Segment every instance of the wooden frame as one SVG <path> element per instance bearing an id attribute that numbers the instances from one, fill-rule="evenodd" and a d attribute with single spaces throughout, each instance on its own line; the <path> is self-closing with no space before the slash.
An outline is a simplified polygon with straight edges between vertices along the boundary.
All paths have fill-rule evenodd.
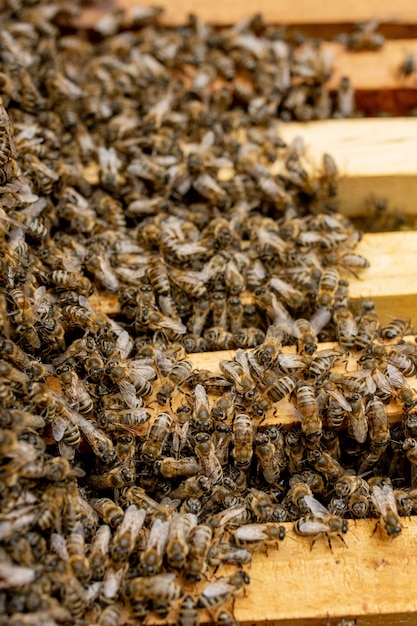
<path id="1" fill-rule="evenodd" d="M 309 540 L 294 535 L 287 523 L 288 536 L 277 551 L 256 554 L 249 570 L 252 581 L 246 595 L 235 603 L 235 616 L 243 626 L 254 624 L 311 626 L 340 624 L 342 619 L 354 618 L 357 625 L 402 623 L 415 624 L 417 619 L 417 579 L 414 575 L 417 518 L 405 519 L 403 533 L 394 540 L 388 539 L 379 528 L 374 534 L 375 520 L 361 520 L 351 524 L 345 546 L 336 537 L 330 550 L 324 538 L 320 538 L 310 551 Z M 412 119 L 357 120 L 316 122 L 308 125 L 290 124 L 281 127 L 283 136 L 289 142 L 298 134 L 304 137 L 314 168 L 325 150 L 335 156 L 342 176 L 341 184 L 341 211 L 352 216 L 364 213 L 363 199 L 370 193 L 387 197 L 399 210 L 416 215 L 417 181 L 417 122 Z M 327 2 L 263 0 L 261 4 L 254 1 L 225 0 L 219 9 L 215 4 L 200 0 L 163 0 L 158 3 L 167 9 L 161 21 L 170 24 L 183 23 L 191 10 L 204 20 L 228 25 L 262 9 L 265 20 L 295 25 L 308 23 L 316 27 L 376 19 L 401 25 L 405 32 L 413 33 L 417 24 L 417 4 L 412 0 L 383 0 Z M 372 297 L 382 318 L 392 316 L 410 317 L 417 325 L 417 232 L 365 235 L 357 250 L 371 260 L 371 266 L 359 278 L 349 277 L 353 298 Z M 387 101 L 387 110 L 398 111 L 401 98 L 409 106 L 417 104 L 417 76 L 405 78 L 399 74 L 398 68 L 406 53 L 417 51 L 417 39 L 387 41 L 382 51 L 356 54 L 348 52 L 339 44 L 333 42 L 324 44 L 334 52 L 336 70 L 329 86 L 336 89 L 341 76 L 349 75 L 357 92 L 357 103 Z M 119 0 L 85 10 L 76 24 L 91 28 L 106 9 L 135 7 L 136 0 Z M 208 353 L 189 356 L 199 368 L 217 369 L 219 358 L 230 358 L 230 353 Z M 109 313 L 118 312 L 116 298 L 106 299 L 98 297 L 90 299 L 96 308 Z M 279 422 L 288 428 L 294 421 L 294 411 L 290 403 L 281 402 Z M 398 421 L 402 415 L 399 405 L 392 403 L 389 409 L 391 420 Z M 172 624 L 176 618 L 173 611 L 165 621 Z M 159 623 L 153 617 L 148 623 Z"/>

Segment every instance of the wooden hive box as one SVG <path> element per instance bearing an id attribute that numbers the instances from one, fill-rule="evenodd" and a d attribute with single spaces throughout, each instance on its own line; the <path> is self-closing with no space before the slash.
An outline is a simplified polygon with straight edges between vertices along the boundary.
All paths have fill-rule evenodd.
<path id="1" fill-rule="evenodd" d="M 257 12 L 262 13 L 265 21 L 296 27 L 306 34 L 324 38 L 326 47 L 333 51 L 335 71 L 329 84 L 330 89 L 336 89 L 341 76 L 349 76 L 356 91 L 356 106 L 369 115 L 382 111 L 398 117 L 319 121 L 306 124 L 290 123 L 282 125 L 282 137 L 288 141 L 299 135 L 303 137 L 313 165 L 327 152 L 334 156 L 341 174 L 340 191 L 342 212 L 351 217 L 361 216 L 366 211 L 365 198 L 372 194 L 387 198 L 391 205 L 410 216 L 417 214 L 417 120 L 412 117 L 399 117 L 417 105 L 417 71 L 408 77 L 401 75 L 399 67 L 407 53 L 417 53 L 417 4 L 412 0 L 386 0 L 319 2 L 304 0 L 225 0 L 215 3 L 204 0 L 161 0 L 157 3 L 166 9 L 161 21 L 170 24 L 181 24 L 192 11 L 203 20 L 217 24 L 231 24 Z M 235 616 L 243 626 L 339 624 L 351 618 L 357 625 L 398 623 L 411 624 L 417 623 L 417 579 L 413 574 L 417 548 L 417 519 L 404 519 L 404 532 L 392 542 L 375 529 L 375 520 L 362 520 L 351 523 L 345 546 L 336 539 L 330 551 L 326 541 L 318 541 L 310 552 L 308 541 L 294 535 L 291 524 L 287 524 L 288 537 L 277 551 L 255 554 L 250 570 L 251 584 L 245 597 L 240 597 L 235 607 Z M 370 267 L 350 282 L 353 299 L 372 298 L 383 321 L 397 317 L 409 317 L 417 328 L 417 231 L 405 231 L 364 235 L 357 251 L 370 260 Z M 351 29 L 353 23 L 366 21 L 377 19 L 387 40 L 383 48 L 375 52 L 347 52 L 342 44 L 332 41 L 337 33 Z M 89 29 L 108 9 L 125 8 L 127 19 L 136 0 L 120 0 L 89 6 L 77 21 L 78 26 Z M 231 358 L 229 352 L 191 355 L 191 359 L 199 366 L 215 371 L 220 358 Z M 274 422 L 287 427 L 297 420 L 290 403 L 283 404 Z M 116 312 L 118 303 L 114 300 L 96 301 L 95 306 L 106 312 Z M 392 403 L 388 410 L 393 423 L 401 419 L 401 407 Z M 170 623 L 176 619 L 173 614 L 167 617 Z"/>

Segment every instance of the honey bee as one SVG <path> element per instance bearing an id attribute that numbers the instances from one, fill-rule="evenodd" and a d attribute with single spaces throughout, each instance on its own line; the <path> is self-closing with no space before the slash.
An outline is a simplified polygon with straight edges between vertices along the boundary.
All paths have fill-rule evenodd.
<path id="1" fill-rule="evenodd" d="M 186 513 L 187 514 L 174 513 L 171 518 L 170 523 L 168 539 L 166 550 L 167 559 L 169 564 L 176 569 L 181 569 L 185 566 L 190 547 L 188 542 L 188 538 L 191 531 L 197 524 L 197 518 L 194 514 Z"/>
<path id="2" fill-rule="evenodd" d="M 198 432 L 211 432 L 213 427 L 211 416 L 210 407 L 206 390 L 201 384 L 197 384 L 194 390 L 195 402 L 193 414 L 193 423 Z"/>
<path id="3" fill-rule="evenodd" d="M 103 256 L 98 254 L 88 253 L 84 258 L 84 264 L 87 271 L 94 276 L 94 279 L 105 289 L 112 292 L 116 292 L 119 287 L 119 280 L 116 275 L 107 259 Z"/>
<path id="4" fill-rule="evenodd" d="M 381 326 L 381 333 L 382 337 L 385 341 L 393 339 L 400 339 L 406 335 L 411 335 L 413 332 L 413 326 L 409 318 L 394 318 L 390 323 Z"/>
<path id="5" fill-rule="evenodd" d="M 392 538 L 398 537 L 402 530 L 402 524 L 398 512 L 395 498 L 392 487 L 385 483 L 382 487 L 375 485 L 372 487 L 371 500 L 376 510 L 380 515 L 380 519 L 375 528 L 380 524 L 388 536 Z"/>
<path id="6" fill-rule="evenodd" d="M 211 485 L 215 485 L 221 481 L 223 474 L 222 467 L 219 460 L 216 455 L 214 444 L 208 433 L 198 433 L 195 437 L 195 452 L 201 464 L 203 475 L 207 477 Z"/>
<path id="7" fill-rule="evenodd" d="M 49 278 L 57 290 L 74 291 L 83 296 L 90 296 L 93 292 L 93 287 L 89 279 L 86 277 L 74 272 L 63 270 L 54 270 L 51 274 Z"/>
<path id="8" fill-rule="evenodd" d="M 233 383 L 237 392 L 243 396 L 245 400 L 251 401 L 255 395 L 256 384 L 251 375 L 249 366 L 246 354 L 242 349 L 238 349 L 235 356 L 235 360 L 231 361 L 225 360 L 221 360 L 219 364 L 220 368 L 226 379 Z"/>
<path id="9" fill-rule="evenodd" d="M 311 317 L 310 321 L 300 318 L 294 321 L 291 332 L 297 339 L 297 347 L 299 354 L 305 354 L 309 356 L 313 356 L 317 349 L 317 335 L 327 324 L 331 317 L 330 311 L 326 308 L 321 308 Z"/>
<path id="10" fill-rule="evenodd" d="M 370 21 L 357 24 L 355 31 L 349 34 L 343 34 L 342 41 L 346 45 L 347 49 L 355 51 L 373 50 L 377 50 L 383 47 L 385 40 L 384 36 L 376 31 L 379 23 L 375 20 L 370 20 Z"/>
<path id="11" fill-rule="evenodd" d="M 264 342 L 253 351 L 253 354 L 256 358 L 261 366 L 268 368 L 273 367 L 276 363 L 280 354 L 283 341 L 283 333 L 271 331 L 271 326 L 267 332 Z"/>
<path id="12" fill-rule="evenodd" d="M 93 488 L 100 489 L 110 489 L 123 488 L 133 484 L 135 477 L 135 470 L 127 463 L 122 462 L 122 463 L 116 465 L 110 469 L 100 474 L 89 474 L 88 481 Z"/>
<path id="13" fill-rule="evenodd" d="M 234 461 L 235 466 L 241 469 L 247 469 L 251 462 L 253 454 L 254 442 L 254 427 L 250 418 L 247 414 L 241 413 L 236 416 L 233 423 L 232 432 L 232 438 L 233 446 L 231 454 Z"/>
<path id="14" fill-rule="evenodd" d="M 307 383 L 300 381 L 295 386 L 297 407 L 301 414 L 301 429 L 307 439 L 311 441 L 319 439 L 322 434 L 322 422 L 319 414 L 319 410 L 316 396 L 313 387 Z"/>
<path id="15" fill-rule="evenodd" d="M 340 478 L 345 472 L 344 468 L 326 451 L 314 449 L 316 450 L 310 450 L 307 454 L 307 460 L 316 470 L 325 476 L 330 482 L 334 482 Z"/>
<path id="16" fill-rule="evenodd" d="M 216 544 L 212 544 L 209 551 L 208 558 L 209 564 L 217 567 L 224 563 L 241 566 L 250 563 L 252 559 L 252 554 L 244 548 L 241 548 L 230 543 L 221 542 Z"/>
<path id="17" fill-rule="evenodd" d="M 117 604 L 111 604 L 103 609 L 97 622 L 97 626 L 117 626 L 120 624 L 122 613 L 122 608 Z"/>
<path id="18" fill-rule="evenodd" d="M 339 273 L 336 268 L 332 267 L 324 270 L 320 278 L 317 297 L 317 303 L 319 307 L 323 307 L 330 308 L 334 305 L 335 296 L 338 285 L 339 277 Z"/>
<path id="19" fill-rule="evenodd" d="M 368 431 L 368 422 L 365 410 L 365 400 L 358 395 L 360 394 L 354 394 L 346 399 L 352 409 L 348 413 L 348 434 L 359 443 L 364 443 L 366 439 Z"/>
<path id="20" fill-rule="evenodd" d="M 120 525 L 124 515 L 123 509 L 119 506 L 114 503 L 114 501 L 108 498 L 93 498 L 90 502 L 93 507 L 104 521 L 106 525 L 109 524 L 113 529 Z"/>
<path id="21" fill-rule="evenodd" d="M 6 183 L 17 175 L 17 165 L 16 160 L 17 156 L 15 143 L 14 141 L 12 128 L 9 117 L 1 101 L 0 104 L 0 182 L 2 185 Z"/>
<path id="22" fill-rule="evenodd" d="M 200 626 L 200 622 L 199 611 L 195 602 L 191 595 L 187 595 L 182 600 L 178 610 L 178 615 L 177 619 L 176 626 Z"/>
<path id="23" fill-rule="evenodd" d="M 276 547 L 278 546 L 278 542 L 283 540 L 285 537 L 285 527 L 275 522 L 266 522 L 268 523 L 256 524 L 246 524 L 236 529 L 232 535 L 234 541 L 238 547 L 252 545 L 255 543 L 260 547 L 266 548 L 272 545 Z"/>
<path id="24" fill-rule="evenodd" d="M 0 338 L 0 353 L 1 357 L 10 362 L 14 365 L 23 370 L 27 369 L 31 366 L 32 362 L 28 354 L 19 346 L 10 339 Z"/>
<path id="25" fill-rule="evenodd" d="M 156 518 L 153 522 L 150 530 L 145 549 L 140 556 L 140 570 L 144 576 L 150 576 L 158 573 L 162 565 L 169 534 L 169 522 Z"/>
<path id="26" fill-rule="evenodd" d="M 345 306 L 339 306 L 334 309 L 333 316 L 333 320 L 336 326 L 336 331 L 338 340 L 342 347 L 349 351 L 354 347 L 358 329 L 356 322 L 350 310 Z"/>
<path id="27" fill-rule="evenodd" d="M 109 552 L 111 535 L 111 531 L 109 526 L 103 523 L 98 529 L 94 537 L 93 538 L 90 546 L 89 559 L 91 570 L 91 575 L 93 580 L 102 580 L 109 565 Z M 123 518 L 123 511 L 120 517 Z"/>
<path id="28" fill-rule="evenodd" d="M 215 621 L 216 626 L 238 626 L 238 624 L 237 620 L 233 617 L 231 613 L 225 610 L 220 610 L 216 616 Z"/>
<path id="29" fill-rule="evenodd" d="M 369 431 L 369 452 L 364 452 L 361 462 L 358 469 L 358 473 L 361 474 L 377 463 L 386 449 L 391 439 L 389 423 L 385 405 L 377 396 L 373 396 L 366 406 L 366 415 L 368 419 Z"/>
<path id="30" fill-rule="evenodd" d="M 233 333 L 226 331 L 220 326 L 213 326 L 206 329 L 203 334 L 203 337 L 209 351 L 216 350 L 229 350 L 235 348 L 235 341 Z"/>
<path id="31" fill-rule="evenodd" d="M 378 332 L 380 327 L 380 323 L 378 318 L 376 314 L 371 310 L 368 312 L 364 313 L 360 319 L 358 325 L 358 331 L 355 340 L 355 348 L 358 350 L 365 350 L 369 347 L 376 336 Z"/>
<path id="32" fill-rule="evenodd" d="M 67 365 L 64 365 L 56 368 L 56 374 L 61 384 L 63 390 L 71 404 L 80 413 L 84 415 L 91 415 L 94 409 L 93 401 L 85 385 L 74 370 Z"/>
<path id="33" fill-rule="evenodd" d="M 191 498 L 200 498 L 205 495 L 207 495 L 211 492 L 212 488 L 210 481 L 206 476 L 201 475 L 199 476 L 191 477 L 182 482 L 178 487 L 171 492 L 171 496 L 174 498 L 178 498 L 184 500 Z"/>
<path id="34" fill-rule="evenodd" d="M 207 568 L 208 567 L 207 558 L 210 547 L 213 532 L 211 527 L 207 525 L 202 524 L 194 527 L 189 533 L 187 541 L 189 546 L 189 550 L 185 566 L 185 573 L 187 578 L 192 580 L 199 581 Z"/>
<path id="35" fill-rule="evenodd" d="M 146 460 L 153 461 L 160 457 L 162 452 L 163 447 L 171 431 L 172 420 L 169 414 L 165 412 L 158 414 L 150 425 L 149 429 L 142 447 L 142 458 Z"/>
<path id="36" fill-rule="evenodd" d="M 105 409 L 98 421 L 98 422 L 103 429 L 108 432 L 120 430 L 124 430 L 134 435 L 138 435 L 143 434 L 143 427 L 147 424 L 151 417 L 150 413 L 144 407 L 139 407 L 135 409 L 123 409 L 119 410 Z"/>
<path id="37" fill-rule="evenodd" d="M 279 459 L 276 453 L 276 448 L 265 433 L 257 433 L 255 440 L 255 455 L 258 461 L 259 467 L 260 470 L 267 483 L 271 484 L 276 482 L 280 476 L 282 467 L 279 462 Z"/>
<path id="38" fill-rule="evenodd" d="M 411 438 L 406 438 L 402 444 L 402 448 L 405 453 L 407 459 L 411 465 L 411 487 L 415 488 L 417 484 L 417 449 L 416 447 L 417 443 L 415 439 Z"/>
<path id="39" fill-rule="evenodd" d="M 139 600 L 145 603 L 151 602 L 153 611 L 161 618 L 165 618 L 173 602 L 181 597 L 182 593 L 182 589 L 175 581 L 175 573 L 165 573 L 144 578 L 134 578 L 129 580 L 125 585 L 125 595 L 130 600 L 133 610 L 135 601 Z"/>
<path id="40" fill-rule="evenodd" d="M 231 596 L 233 596 L 240 591 L 244 591 L 245 586 L 250 583 L 250 577 L 242 570 L 237 570 L 236 572 L 228 576 L 222 577 L 213 582 L 208 584 L 199 595 L 197 603 L 198 608 L 206 608 L 210 609 L 214 607 L 222 604 Z"/>
<path id="41" fill-rule="evenodd" d="M 186 359 L 182 359 L 175 364 L 168 375 L 162 379 L 161 385 L 156 395 L 159 405 L 165 405 L 170 401 L 174 393 L 178 390 L 178 386 L 187 378 L 189 377 L 193 369 L 193 365 L 191 361 Z M 158 367 L 158 362 L 156 362 L 156 363 Z"/>
<path id="42" fill-rule="evenodd" d="M 305 516 L 296 521 L 294 525 L 294 529 L 295 533 L 304 536 L 309 536 L 313 537 L 311 547 L 312 547 L 317 539 L 324 534 L 326 536 L 330 549 L 332 549 L 329 534 L 334 533 L 345 543 L 341 533 L 345 534 L 348 529 L 348 524 L 347 520 L 335 515 L 330 514 L 328 510 L 317 500 L 312 496 L 306 495 L 304 498 L 306 504 L 311 511 L 311 514 Z"/>
<path id="43" fill-rule="evenodd" d="M 77 579 L 83 584 L 88 583 L 91 577 L 91 572 L 89 560 L 86 556 L 86 549 L 85 544 L 84 529 L 82 524 L 78 521 L 66 541 L 66 546 L 69 556 L 69 563 L 72 570 Z"/>
<path id="44" fill-rule="evenodd" d="M 160 461 L 156 461 L 155 468 L 160 474 L 166 478 L 171 478 L 179 476 L 186 476 L 184 477 L 196 476 L 201 471 L 201 467 L 197 460 L 193 457 L 185 457 L 178 459 L 170 457 L 165 457 Z"/>
<path id="45" fill-rule="evenodd" d="M 215 401 L 212 406 L 211 411 L 211 415 L 213 419 L 217 422 L 224 422 L 231 423 L 234 412 L 234 405 L 231 396 L 228 394 L 224 394 Z"/>
<path id="46" fill-rule="evenodd" d="M 133 410 L 138 408 L 140 404 L 136 394 L 144 397 L 149 396 L 152 392 L 152 387 L 150 383 L 155 377 L 155 372 L 152 367 L 143 364 L 139 361 L 125 361 L 121 359 L 113 359 L 108 361 L 104 371 L 111 381 L 117 385 L 122 396 L 129 408 Z"/>
<path id="47" fill-rule="evenodd" d="M 231 432 L 230 427 L 226 424 L 217 424 L 214 430 L 213 436 L 212 438 L 215 449 L 215 453 L 223 469 L 225 469 L 227 465 L 229 460 L 229 456 L 230 432 Z"/>
<path id="48" fill-rule="evenodd" d="M 110 553 L 112 561 L 117 566 L 126 561 L 134 549 L 136 541 L 144 523 L 146 514 L 144 509 L 138 509 L 133 503 L 125 511 L 123 519 L 117 528 L 113 537 L 110 549 Z"/>
<path id="49" fill-rule="evenodd" d="M 337 92 L 337 115 L 343 118 L 348 117 L 352 117 L 353 112 L 355 109 L 355 91 L 352 85 L 348 76 L 342 76 L 340 80 L 339 85 Z"/>

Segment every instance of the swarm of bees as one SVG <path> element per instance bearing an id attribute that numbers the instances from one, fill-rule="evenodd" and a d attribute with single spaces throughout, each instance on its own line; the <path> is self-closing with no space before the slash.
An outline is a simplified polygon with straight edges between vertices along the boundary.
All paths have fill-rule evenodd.
<path id="1" fill-rule="evenodd" d="M 234 600 L 250 583 L 247 567 L 254 551 L 278 548 L 290 523 L 308 547 L 319 541 L 345 541 L 349 518 L 376 517 L 385 535 L 394 539 L 402 530 L 401 517 L 417 510 L 417 397 L 406 380 L 417 371 L 417 346 L 403 338 L 413 332 L 410 321 L 398 318 L 383 327 L 368 299 L 355 308 L 349 300 L 349 277 L 367 267 L 367 260 L 353 251 L 361 235 L 337 210 L 337 167 L 328 154 L 317 177 L 308 173 L 300 144 L 286 145 L 279 137 L 278 120 L 346 116 L 352 106 L 334 104 L 324 86 L 332 66 L 315 41 L 294 42 L 256 16 L 227 29 L 215 29 L 191 15 L 187 24 L 172 30 L 158 26 L 159 8 L 135 12 L 136 31 L 123 30 L 120 11 L 98 23 L 93 43 L 84 35 L 59 30 L 74 13 L 74 4 L 13 0 L 2 5 L 0 41 L 0 323 L 0 493 L 0 604 L 3 624 L 96 624 L 100 626 L 141 623 L 150 613 L 164 619 L 173 607 L 178 626 L 198 626 L 202 610 L 219 626 L 235 626 Z M 189 353 L 233 349 L 221 358 L 217 372 L 194 368 Z M 273 425 L 283 403 L 291 400 L 298 423 L 288 431 Z M 403 424 L 390 428 L 386 406 L 392 399 L 403 406 Z M 119 303 L 111 315 L 102 304 L 111 297 Z M 355 355 L 356 369 L 344 369 L 348 354 Z M 335 341 L 331 348 L 321 349 L 321 341 Z"/>

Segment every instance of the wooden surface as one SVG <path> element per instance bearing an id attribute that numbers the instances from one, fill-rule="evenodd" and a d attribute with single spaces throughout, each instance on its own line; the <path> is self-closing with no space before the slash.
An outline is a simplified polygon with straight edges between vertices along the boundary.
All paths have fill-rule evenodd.
<path id="1" fill-rule="evenodd" d="M 313 122 L 306 124 L 293 123 L 281 124 L 280 131 L 285 141 L 290 142 L 298 135 L 303 138 L 312 167 L 319 165 L 324 152 L 331 154 L 336 161 L 341 178 L 339 187 L 341 204 L 340 211 L 349 216 L 364 215 L 364 200 L 372 194 L 387 198 L 392 206 L 404 213 L 416 214 L 417 176 L 417 163 L 415 157 L 417 153 L 417 121 L 413 118 L 373 118 L 367 119 L 331 120 Z"/>
<path id="2" fill-rule="evenodd" d="M 403 519 L 404 528 L 400 536 L 393 540 L 387 538 L 379 528 L 374 534 L 376 519 L 351 521 L 345 538 L 346 546 L 337 537 L 332 540 L 332 552 L 323 536 L 319 538 L 310 551 L 310 539 L 296 536 L 293 532 L 291 523 L 286 523 L 287 536 L 277 549 L 269 549 L 267 556 L 260 552 L 254 555 L 252 565 L 244 567 L 251 579 L 245 595 L 236 597 L 234 613 L 241 626 L 339 626 L 342 619 L 356 618 L 356 626 L 391 624 L 410 626 L 416 623 L 413 613 L 417 611 L 417 577 L 413 575 L 417 549 L 417 523 L 414 518 Z M 151 624 L 174 623 L 177 611 L 173 610 L 164 622 L 151 619 Z M 213 623 L 213 618 L 208 615 L 202 618 L 202 623 Z M 184 589 L 185 593 L 194 593 L 195 585 Z M 221 575 L 234 569 L 222 568 Z M 230 602 L 223 607 L 230 609 Z"/>
<path id="3" fill-rule="evenodd" d="M 221 11 L 218 4 L 204 0 L 140 0 L 106 0 L 102 2 L 95 2 L 83 11 L 83 19 L 81 23 L 85 26 L 91 26 L 106 11 L 116 8 L 130 9 L 136 6 L 151 6 L 156 5 L 166 8 L 162 21 L 171 24 L 182 24 L 191 12 L 198 14 L 201 19 L 218 24 L 231 24 L 261 11 L 265 21 L 286 24 L 300 24 L 353 23 L 375 19 L 381 22 L 417 24 L 417 4 L 412 0 L 399 0 L 395 3 L 390 0 L 340 0 L 332 2 L 325 0 L 272 0 L 244 0 L 222 0 Z"/>
<path id="4" fill-rule="evenodd" d="M 404 317 L 409 317 L 417 329 L 417 231 L 365 234 L 356 251 L 370 261 L 370 267 L 362 271 L 359 278 L 351 274 L 345 274 L 349 281 L 352 300 L 357 302 L 362 298 L 372 298 L 375 302 L 378 313 L 383 323 L 390 321 L 393 316 Z M 94 307 L 103 312 L 110 314 L 115 314 L 120 310 L 116 296 L 94 295 L 90 299 Z M 246 300 L 250 300 L 251 296 L 247 294 Z"/>
<path id="5" fill-rule="evenodd" d="M 267 558 L 260 554 L 255 556 L 249 572 L 251 579 L 247 597 L 240 597 L 236 603 L 235 614 L 242 626 L 254 624 L 253 615 L 257 616 L 256 624 L 283 625 L 293 619 L 298 624 L 307 619 L 309 624 L 316 618 L 323 626 L 328 618 L 360 617 L 357 625 L 369 623 L 380 624 L 379 614 L 395 614 L 394 624 L 401 616 L 406 620 L 406 613 L 417 611 L 417 578 L 412 575 L 417 554 L 417 522 L 407 518 L 402 534 L 394 540 L 387 539 L 379 530 L 372 536 L 376 520 L 351 522 L 346 538 L 347 548 L 337 537 L 332 542 L 332 553 L 324 537 L 318 540 L 310 552 L 310 539 L 294 537 L 290 524 L 286 524 L 289 534 L 277 551 L 270 551 Z"/>
<path id="6" fill-rule="evenodd" d="M 281 425 L 287 429 L 292 427 L 300 422 L 300 416 L 295 406 L 294 402 L 284 399 L 277 403 L 274 403 L 274 412 L 270 412 L 262 423 L 262 428 L 272 425 Z M 223 359 L 233 359 L 235 351 L 219 351 L 217 352 L 198 353 L 188 355 L 195 368 L 202 369 L 206 369 L 213 372 L 220 372 L 219 362 Z M 400 422 L 402 418 L 402 404 L 396 401 L 392 401 L 387 407 L 387 411 L 389 419 L 392 424 Z M 345 374 L 358 369 L 355 356 L 349 358 L 346 363 L 336 366 L 333 371 Z M 337 344 L 327 343 L 323 343 L 318 346 L 318 350 L 338 348 Z M 406 379 L 411 388 L 417 388 L 417 377 L 410 377 Z M 283 353 L 296 353 L 295 347 L 287 347 L 283 348 Z"/>

